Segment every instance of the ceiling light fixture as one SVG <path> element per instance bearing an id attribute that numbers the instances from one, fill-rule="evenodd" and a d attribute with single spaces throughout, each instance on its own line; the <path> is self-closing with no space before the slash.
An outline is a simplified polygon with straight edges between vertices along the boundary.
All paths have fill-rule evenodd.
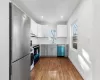
<path id="1" fill-rule="evenodd" d="M 61 19 L 63 19 L 63 16 L 61 16 Z"/>
<path id="2" fill-rule="evenodd" d="M 43 16 L 40 17 L 43 19 Z"/>

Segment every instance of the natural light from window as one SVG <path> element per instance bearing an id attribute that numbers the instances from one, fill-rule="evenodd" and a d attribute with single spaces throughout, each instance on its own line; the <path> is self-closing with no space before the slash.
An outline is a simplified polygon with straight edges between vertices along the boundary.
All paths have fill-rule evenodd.
<path id="1" fill-rule="evenodd" d="M 82 57 L 81 55 L 78 55 L 78 60 L 80 64 L 80 65 L 84 71 L 89 71 L 90 69 L 90 68 L 83 58 Z"/>
<path id="2" fill-rule="evenodd" d="M 85 59 L 86 59 L 89 64 L 91 64 L 90 58 L 87 52 L 83 49 L 82 50 L 82 54 Z"/>

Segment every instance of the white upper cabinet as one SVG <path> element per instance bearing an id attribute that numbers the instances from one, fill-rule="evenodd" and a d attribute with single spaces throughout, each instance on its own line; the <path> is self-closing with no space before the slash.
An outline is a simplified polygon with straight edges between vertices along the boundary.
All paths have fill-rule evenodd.
<path id="1" fill-rule="evenodd" d="M 43 38 L 44 37 L 48 37 L 48 26 L 46 25 L 41 25 L 42 29 Z"/>
<path id="2" fill-rule="evenodd" d="M 67 37 L 67 25 L 57 25 L 57 37 Z"/>
<path id="3" fill-rule="evenodd" d="M 44 25 L 43 28 L 44 32 L 44 36 L 47 37 L 52 37 L 52 31 L 56 30 L 56 27 L 48 26 L 49 25 Z"/>
<path id="4" fill-rule="evenodd" d="M 31 19 L 31 31 L 30 29 L 31 33 L 32 34 L 36 36 L 37 36 L 37 23 Z"/>
<path id="5" fill-rule="evenodd" d="M 53 27 L 51 26 L 38 24 L 33 20 L 31 18 L 31 30 L 30 30 L 32 35 L 39 37 L 51 37 L 52 36 L 52 32 L 50 31 L 55 30 L 56 32 L 56 36 L 59 37 L 67 37 L 67 25 L 57 25 L 57 27 Z"/>
<path id="6" fill-rule="evenodd" d="M 47 25 L 42 25 L 38 24 L 38 37 L 47 37 L 45 38 L 49 37 L 53 36 L 52 35 L 51 31 L 56 29 L 54 28 L 56 27 L 51 27 Z"/>
<path id="7" fill-rule="evenodd" d="M 37 25 L 38 29 L 38 37 L 44 37 L 44 31 L 42 25 L 39 24 Z"/>

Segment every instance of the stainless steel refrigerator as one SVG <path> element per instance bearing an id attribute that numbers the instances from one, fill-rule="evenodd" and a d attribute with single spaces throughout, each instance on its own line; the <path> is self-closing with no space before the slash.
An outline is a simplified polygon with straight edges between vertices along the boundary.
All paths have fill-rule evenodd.
<path id="1" fill-rule="evenodd" d="M 30 78 L 30 20 L 28 16 L 22 11 L 13 4 L 11 3 L 9 5 L 11 6 L 9 7 L 10 13 L 10 17 L 9 15 L 10 23 L 9 27 L 10 31 L 10 74 L 9 72 L 10 78 L 12 80 L 29 80 Z"/>

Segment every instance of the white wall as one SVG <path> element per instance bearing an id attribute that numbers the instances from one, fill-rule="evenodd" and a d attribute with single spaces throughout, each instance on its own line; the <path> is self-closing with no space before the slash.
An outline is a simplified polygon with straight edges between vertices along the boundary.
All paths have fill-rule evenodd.
<path id="1" fill-rule="evenodd" d="M 57 25 L 57 37 L 67 37 L 67 25 Z"/>
<path id="2" fill-rule="evenodd" d="M 92 33 L 91 46 L 91 54 L 93 54 L 93 80 L 100 80 L 100 0 L 93 0 L 94 8 L 94 14 L 93 18 L 94 16 L 93 20 L 94 18 L 93 23 Z"/>
<path id="3" fill-rule="evenodd" d="M 32 41 L 33 46 L 34 44 L 38 44 L 38 38 L 36 37 L 32 37 L 30 38 Z"/>
<path id="4" fill-rule="evenodd" d="M 9 80 L 9 0 L 1 0 L 0 3 L 0 80 Z"/>
<path id="5" fill-rule="evenodd" d="M 37 41 L 38 44 L 52 44 L 52 40 L 49 40 L 49 38 L 41 38 L 43 37 L 37 39 Z M 57 38 L 55 42 L 57 44 L 66 44 L 66 38 Z"/>
<path id="6" fill-rule="evenodd" d="M 92 26 L 93 22 L 93 7 L 92 0 L 82 0 L 80 4 L 77 8 L 73 14 L 70 18 L 68 22 L 68 35 L 69 51 L 69 57 L 72 62 L 77 69 L 84 79 L 85 80 L 92 80 L 92 73 L 93 59 L 92 54 L 90 48 L 91 50 L 90 44 L 91 46 L 91 33 L 93 25 Z M 71 30 L 71 23 L 72 25 L 75 20 L 78 27 L 78 49 L 76 50 L 75 51 L 72 47 Z M 93 80 L 95 80 L 94 78 Z"/>

